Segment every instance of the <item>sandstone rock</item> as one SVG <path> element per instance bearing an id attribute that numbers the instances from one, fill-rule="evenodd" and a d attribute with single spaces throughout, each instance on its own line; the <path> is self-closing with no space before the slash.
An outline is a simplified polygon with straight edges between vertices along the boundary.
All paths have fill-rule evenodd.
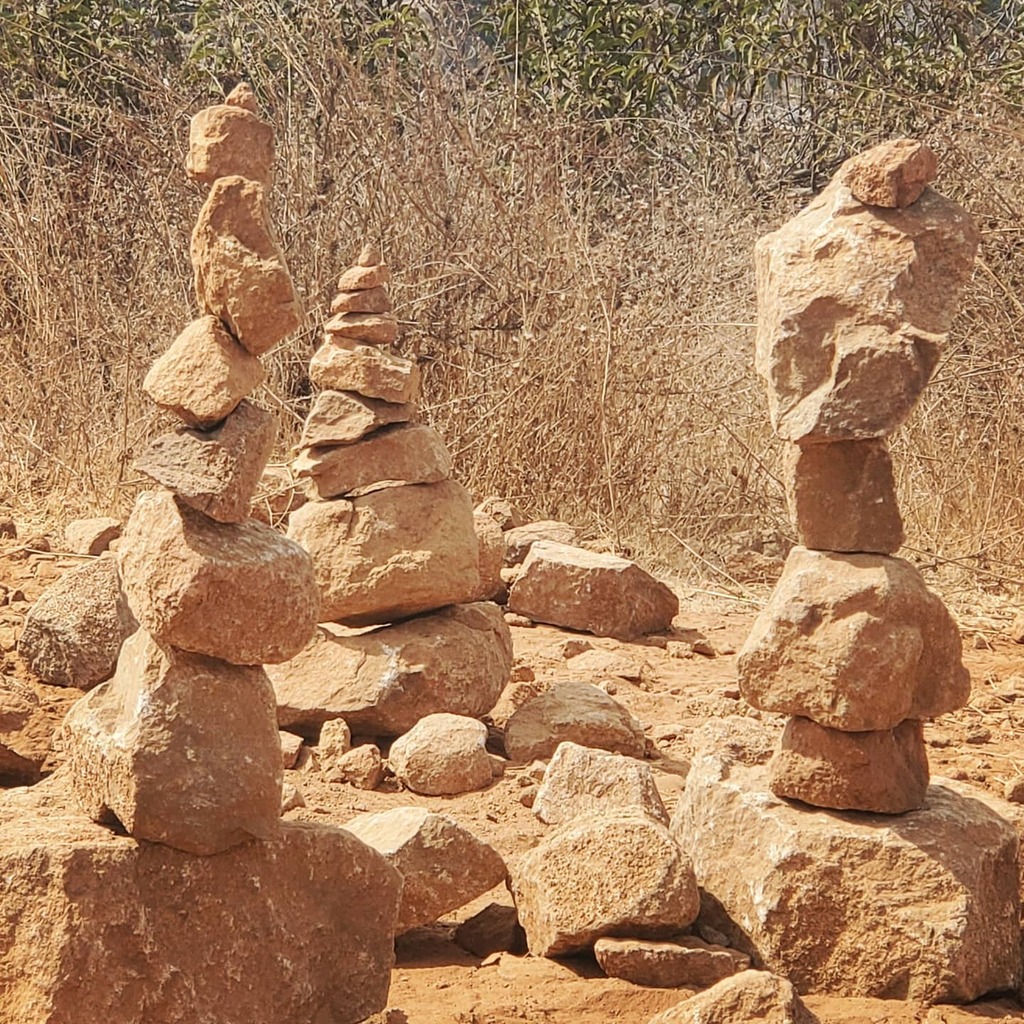
<path id="1" fill-rule="evenodd" d="M 332 314 L 345 313 L 363 313 L 378 314 L 390 312 L 392 308 L 391 299 L 386 289 L 381 285 L 373 288 L 354 290 L 342 291 L 335 295 L 329 308 Z"/>
<path id="2" fill-rule="evenodd" d="M 867 732 L 844 732 L 819 725 L 809 719 L 796 717 L 788 722 L 780 748 L 770 768 L 770 787 L 773 793 L 820 807 L 898 814 L 924 806 L 929 777 L 928 761 L 921 722 L 908 720 L 891 730 Z"/>
<path id="3" fill-rule="evenodd" d="M 525 526 L 528 521 L 527 516 L 513 501 L 497 496 L 488 496 L 474 508 L 474 512 L 485 515 L 494 520 L 503 532 L 513 528 Z M 575 541 L 574 535 L 569 544 Z"/>
<path id="4" fill-rule="evenodd" d="M 41 701 L 32 687 L 8 676 L 0 681 L 0 786 L 24 785 L 36 783 L 50 753 L 52 736 L 59 722 L 52 708 Z"/>
<path id="5" fill-rule="evenodd" d="M 576 545 L 576 530 L 569 524 L 557 521 L 544 520 L 526 523 L 519 526 L 504 527 L 506 546 L 505 564 L 510 567 L 521 564 L 536 541 L 548 541 L 565 545 Z"/>
<path id="6" fill-rule="evenodd" d="M 307 449 L 293 463 L 298 477 L 310 477 L 320 499 L 346 496 L 374 485 L 393 484 L 429 484 L 444 481 L 450 477 L 452 468 L 451 459 L 443 440 L 433 428 L 425 424 L 398 424 L 377 430 L 362 440 L 343 445 Z"/>
<path id="7" fill-rule="evenodd" d="M 478 600 L 496 600 L 502 604 L 507 597 L 507 589 L 500 575 L 503 566 L 505 550 L 504 534 L 493 518 L 486 514 L 474 511 L 473 516 L 474 528 L 478 544 L 478 569 L 480 584 L 474 597 Z"/>
<path id="8" fill-rule="evenodd" d="M 799 991 L 863 997 L 962 1002 L 1014 987 L 1021 971 L 1016 835 L 1012 826 L 978 800 L 960 794 L 938 779 L 929 787 L 925 807 L 898 817 L 816 811 L 787 804 L 767 792 L 768 774 L 764 765 L 743 763 L 742 754 L 707 746 L 696 731 L 692 765 L 671 826 L 682 847 L 690 852 L 704 897 L 702 921 L 724 933 L 731 944 L 771 970 L 789 977 Z"/>
<path id="9" fill-rule="evenodd" d="M 916 140 L 904 138 L 887 141 L 875 146 L 846 161 L 836 175 L 851 192 L 855 199 L 864 204 L 890 208 L 904 208 L 916 202 L 937 173 L 937 161 L 934 153 L 924 144 Z"/>
<path id="10" fill-rule="evenodd" d="M 328 342 L 318 349 L 310 360 L 309 373 L 311 381 L 319 387 L 341 391 L 354 391 L 364 396 L 398 404 L 415 402 L 419 394 L 419 368 L 414 362 L 371 346 L 357 345 L 351 348 Z"/>
<path id="11" fill-rule="evenodd" d="M 107 550 L 111 542 L 121 535 L 121 521 L 112 517 L 97 517 L 75 520 L 67 525 L 64 532 L 66 549 L 71 552 L 83 555 L 97 556 Z"/>
<path id="12" fill-rule="evenodd" d="M 337 757 L 327 775 L 328 782 L 347 783 L 364 790 L 375 790 L 384 778 L 383 760 L 379 748 L 372 744 L 360 744 Z"/>
<path id="13" fill-rule="evenodd" d="M 918 570 L 902 559 L 872 554 L 838 554 L 793 548 L 775 591 L 758 617 L 737 661 L 742 695 L 757 708 L 810 718 L 822 725 L 853 732 L 891 729 L 907 718 L 927 719 L 960 708 L 970 696 L 970 678 L 961 661 L 962 646 L 958 630 L 943 602 L 927 588 Z"/>
<path id="14" fill-rule="evenodd" d="M 390 766 L 396 777 L 408 788 L 415 792 L 431 796 L 454 795 L 484 788 L 494 780 L 490 757 L 486 749 L 487 729 L 483 722 L 464 716 L 441 713 L 426 716 L 393 743 L 389 757 Z"/>
<path id="15" fill-rule="evenodd" d="M 341 717 L 324 722 L 321 728 L 317 746 L 317 750 L 322 766 L 327 769 L 331 768 L 336 762 L 352 748 L 352 739 L 351 730 L 347 722 Z"/>
<path id="16" fill-rule="evenodd" d="M 126 529 L 119 560 L 127 600 L 139 623 L 160 642 L 243 665 L 285 661 L 299 652 L 311 636 L 318 618 L 319 602 L 312 564 L 306 552 L 270 528 L 251 520 L 241 524 L 221 524 L 177 503 L 171 494 L 157 491 L 140 494 Z"/>
<path id="17" fill-rule="evenodd" d="M 450 480 L 439 483 L 389 488 L 347 501 L 311 502 L 292 514 L 287 535 L 311 553 L 322 598 L 321 621 L 338 621 L 352 626 L 387 622 L 468 599 L 478 588 L 478 549 L 468 497 L 462 485 Z"/>
<path id="18" fill-rule="evenodd" d="M 537 540 L 522 564 L 522 572 L 511 588 L 508 604 L 509 610 L 537 621 L 628 641 L 645 634 L 667 629 L 678 611 L 678 600 L 671 590 L 631 561 L 608 554 L 599 554 L 566 545 Z"/>
<path id="19" fill-rule="evenodd" d="M 293 733 L 285 731 L 279 731 L 279 739 L 281 748 L 282 768 L 291 769 L 295 767 L 298 761 L 303 744 L 302 737 Z"/>
<path id="20" fill-rule="evenodd" d="M 266 839 L 277 835 L 281 801 L 282 753 L 274 713 L 273 690 L 261 667 L 237 666 L 171 648 L 161 648 L 142 629 L 125 642 L 114 677 L 96 688 L 69 711 L 62 732 L 76 797 L 90 818 L 110 824 L 112 814 L 132 836 L 202 855 L 214 854 L 257 836 Z"/>
<path id="21" fill-rule="evenodd" d="M 602 936 L 651 937 L 671 935 L 692 923 L 699 910 L 699 898 L 691 864 L 665 826 L 641 815 L 622 814 L 598 817 L 595 821 L 573 821 L 550 834 L 512 866 L 511 889 L 531 954 L 548 957 L 583 951 Z"/>
<path id="22" fill-rule="evenodd" d="M 521 955 L 527 951 L 525 933 L 518 921 L 518 916 L 514 907 L 496 903 L 492 903 L 479 912 L 460 924 L 454 932 L 453 939 L 456 945 L 479 957 L 484 958 L 493 954 L 506 951 Z"/>
<path id="23" fill-rule="evenodd" d="M 224 103 L 207 107 L 193 116 L 190 126 L 186 171 L 190 178 L 202 184 L 211 185 L 219 178 L 236 175 L 269 186 L 272 179 L 274 158 L 274 133 L 271 125 L 263 121 L 252 111 L 236 105 Z"/>
<path id="24" fill-rule="evenodd" d="M 210 428 L 228 416 L 246 396 L 253 392 L 265 379 L 265 371 L 258 359 L 239 344 L 214 316 L 207 315 L 191 323 L 153 365 L 144 379 L 143 390 L 157 405 L 174 413 L 192 427 Z"/>
<path id="25" fill-rule="evenodd" d="M 368 345 L 388 345 L 395 341 L 398 333 L 397 320 L 389 314 L 380 314 L 357 312 L 338 312 L 324 324 L 325 340 L 349 344 L 356 342 Z"/>
<path id="26" fill-rule="evenodd" d="M 504 737 L 506 753 L 511 760 L 521 763 L 550 758 L 561 743 L 568 741 L 582 746 L 603 749 L 633 757 L 642 757 L 645 749 L 645 740 L 642 727 L 623 706 L 596 686 L 575 682 L 565 682 L 556 684 L 519 707 L 508 719 Z"/>
<path id="27" fill-rule="evenodd" d="M 385 1006 L 394 958 L 393 927 L 400 896 L 401 878 L 381 856 L 341 829 L 299 822 L 285 823 L 275 841 L 247 843 L 215 856 L 196 857 L 157 843 L 141 843 L 94 824 L 48 794 L 50 782 L 11 792 L 0 803 L 0 858 L 6 919 L 19 925 L 0 931 L 0 1019 L 23 1024 L 108 1021 L 123 1024 L 277 1024 L 320 1021 L 354 1024 Z"/>
<path id="28" fill-rule="evenodd" d="M 708 944 L 696 938 L 684 936 L 670 941 L 660 942 L 638 939 L 602 938 L 595 943 L 594 952 L 599 965 L 606 975 L 649 987 L 672 988 L 678 987 L 705 988 L 739 972 L 749 969 L 750 961 L 748 957 L 730 948 Z"/>
<path id="29" fill-rule="evenodd" d="M 226 97 L 224 102 L 228 105 L 242 108 L 254 114 L 259 114 L 257 102 L 253 91 L 250 85 L 245 82 L 241 82 L 232 89 Z"/>
<path id="30" fill-rule="evenodd" d="M 346 445 L 359 440 L 372 432 L 391 424 L 408 422 L 416 417 L 416 407 L 412 404 L 397 404 L 366 397 L 353 392 L 323 391 L 317 395 L 305 424 L 299 448 L 307 448 L 325 445 Z"/>
<path id="31" fill-rule="evenodd" d="M 669 818 L 657 789 L 649 766 L 633 758 L 581 746 L 571 742 L 562 742 L 555 750 L 533 805 L 534 812 L 540 820 L 548 824 L 560 824 L 581 816 L 592 817 L 596 815 L 632 810 L 668 825 Z"/>
<path id="32" fill-rule="evenodd" d="M 342 274 L 337 283 L 337 290 L 341 292 L 357 290 L 368 290 L 386 285 L 391 279 L 390 268 L 385 264 L 367 265 L 361 263 L 350 268 Z"/>
<path id="33" fill-rule="evenodd" d="M 804 443 L 867 439 L 891 433 L 905 421 L 934 371 L 961 293 L 970 276 L 979 237 L 977 227 L 962 207 L 928 189 L 906 210 L 866 207 L 854 199 L 840 175 L 795 218 L 757 243 L 758 321 L 756 368 L 767 383 L 772 425 L 784 439 Z"/>
<path id="34" fill-rule="evenodd" d="M 300 325 L 302 318 L 301 306 L 282 254 L 270 228 L 263 185 L 240 177 L 219 177 L 213 185 L 192 233 L 191 248 L 198 302 L 204 312 L 220 318 L 239 342 L 252 354 L 258 356 L 269 350 Z"/>
<path id="35" fill-rule="evenodd" d="M 69 570 L 43 593 L 28 611 L 17 647 L 19 653 L 33 673 L 48 684 L 87 689 L 113 675 L 122 642 L 136 630 L 137 624 L 123 593 L 115 559 L 103 558 Z"/>
<path id="36" fill-rule="evenodd" d="M 384 262 L 379 248 L 371 243 L 367 243 L 362 246 L 356 262 L 356 266 L 361 267 L 379 267 Z"/>
<path id="37" fill-rule="evenodd" d="M 297 808 L 306 806 L 306 802 L 304 796 L 299 788 L 286 782 L 282 787 L 281 806 L 281 814 L 284 815 L 289 811 Z"/>
<path id="38" fill-rule="evenodd" d="M 807 548 L 831 551 L 893 553 L 903 544 L 904 531 L 897 501 L 891 459 L 884 439 L 798 446 L 791 446 L 785 473 L 788 504 L 800 543 Z"/>
<path id="39" fill-rule="evenodd" d="M 505 863 L 497 852 L 451 818 L 420 807 L 396 807 L 380 813 L 362 814 L 346 823 L 344 828 L 386 858 L 403 878 L 402 896 L 395 931 L 399 934 L 412 928 L 430 923 L 471 901 L 505 880 Z"/>
<path id="40" fill-rule="evenodd" d="M 267 668 L 277 694 L 279 723 L 308 734 L 331 719 L 342 717 L 362 735 L 388 736 L 404 734 L 426 715 L 443 712 L 478 718 L 493 707 L 508 680 L 512 661 L 512 638 L 499 609 L 487 603 L 456 606 L 370 632 L 353 635 L 337 627 L 320 627 L 310 644 L 289 662 Z"/>
<path id="41" fill-rule="evenodd" d="M 719 982 L 712 987 L 655 1016 L 648 1024 L 738 1024 L 742 1022 L 762 1022 L 766 1024 L 817 1024 L 817 1018 L 809 1012 L 788 980 L 764 971 L 747 970 Z"/>
<path id="42" fill-rule="evenodd" d="M 257 490 L 275 442 L 276 424 L 269 413 L 244 400 L 219 428 L 207 432 L 185 428 L 156 437 L 134 461 L 135 468 L 171 491 L 186 505 L 221 523 L 242 523 L 249 518 L 250 503 Z"/>

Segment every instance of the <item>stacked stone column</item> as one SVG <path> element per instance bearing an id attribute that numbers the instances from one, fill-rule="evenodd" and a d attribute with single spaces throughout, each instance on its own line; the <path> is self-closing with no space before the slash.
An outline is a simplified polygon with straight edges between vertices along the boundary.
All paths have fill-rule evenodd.
<path id="1" fill-rule="evenodd" d="M 929 775 L 921 721 L 957 709 L 969 699 L 970 685 L 955 621 L 912 564 L 894 556 L 904 539 L 887 439 L 907 419 L 934 371 L 961 293 L 969 277 L 978 242 L 977 229 L 964 209 L 927 187 L 937 171 L 935 157 L 922 144 L 900 139 L 874 148 L 845 163 L 825 191 L 794 219 L 757 243 L 758 303 L 757 369 L 767 384 L 773 429 L 791 445 L 785 468 L 788 501 L 799 545 L 792 550 L 777 588 L 757 620 L 739 658 L 740 690 L 755 707 L 791 716 L 771 765 L 770 788 L 778 795 L 829 808 L 899 813 L 923 806 Z"/>

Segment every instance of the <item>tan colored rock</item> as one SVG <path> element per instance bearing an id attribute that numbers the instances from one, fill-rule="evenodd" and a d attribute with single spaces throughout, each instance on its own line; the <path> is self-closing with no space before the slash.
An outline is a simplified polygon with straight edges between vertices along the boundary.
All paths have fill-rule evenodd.
<path id="1" fill-rule="evenodd" d="M 621 979 L 646 987 L 672 988 L 679 987 L 704 988 L 750 968 L 750 958 L 737 951 L 723 946 L 709 944 L 691 936 L 683 936 L 670 941 L 660 942 L 642 939 L 602 938 L 595 943 L 594 951 L 598 964 L 607 976 Z"/>
<path id="2" fill-rule="evenodd" d="M 120 520 L 112 517 L 97 517 L 85 519 L 74 520 L 66 526 L 64 531 L 65 545 L 68 551 L 83 555 L 98 556 L 108 549 L 111 542 L 120 537 L 122 527 Z"/>
<path id="3" fill-rule="evenodd" d="M 522 563 L 535 541 L 543 540 L 571 546 L 576 544 L 576 531 L 570 524 L 558 521 L 542 520 L 515 526 L 504 527 L 506 546 L 505 565 L 511 567 Z"/>
<path id="4" fill-rule="evenodd" d="M 474 529 L 478 543 L 478 570 L 480 581 L 479 588 L 474 597 L 479 600 L 495 600 L 502 604 L 507 598 L 507 588 L 500 575 L 504 564 L 505 546 L 504 534 L 494 519 L 487 514 L 474 511 L 473 515 Z"/>
<path id="5" fill-rule="evenodd" d="M 620 814 L 600 817 L 592 821 L 574 821 L 554 831 L 512 865 L 511 889 L 531 954 L 548 957 L 581 952 L 603 936 L 656 938 L 678 932 L 693 922 L 701 904 L 691 864 L 665 826 L 641 815 Z"/>
<path id="6" fill-rule="evenodd" d="M 351 784 L 357 788 L 369 791 L 377 788 L 383 780 L 384 776 L 383 758 L 378 747 L 373 744 L 359 744 L 336 758 L 327 774 L 328 782 Z"/>
<path id="7" fill-rule="evenodd" d="M 571 742 L 562 742 L 556 749 L 547 768 L 533 805 L 534 814 L 543 822 L 557 825 L 581 817 L 593 818 L 598 815 L 631 810 L 667 825 L 669 817 L 657 789 L 649 766 L 637 759 L 582 746 Z"/>
<path id="8" fill-rule="evenodd" d="M 331 342 L 327 342 L 314 353 L 309 365 L 310 380 L 317 386 L 332 390 L 357 392 L 364 396 L 398 404 L 415 402 L 418 398 L 420 378 L 418 366 L 412 361 L 372 346 L 362 345 L 347 347 Z"/>
<path id="9" fill-rule="evenodd" d="M 855 199 L 864 204 L 888 208 L 904 208 L 916 202 L 937 174 L 937 160 L 935 154 L 922 142 L 905 137 L 881 143 L 847 160 L 837 172 L 837 176 L 851 192 Z"/>
<path id="10" fill-rule="evenodd" d="M 51 752 L 51 739 L 59 724 L 60 714 L 52 701 L 42 701 L 30 685 L 9 676 L 0 681 L 0 786 L 32 785 L 39 781 L 41 772 Z"/>
<path id="11" fill-rule="evenodd" d="M 66 572 L 41 595 L 28 611 L 17 647 L 18 652 L 33 673 L 47 684 L 87 689 L 113 675 L 122 644 L 138 627 L 123 592 L 116 561 L 110 557 L 84 564 Z"/>
<path id="12" fill-rule="evenodd" d="M 926 719 L 961 708 L 970 695 L 970 677 L 962 662 L 960 633 L 941 599 L 929 590 L 917 569 L 902 559 L 872 554 L 839 554 L 794 548 L 788 558 L 781 580 L 757 619 L 737 661 L 741 694 L 758 709 L 810 718 L 821 725 L 852 732 L 892 729 L 907 718 Z"/>
<path id="13" fill-rule="evenodd" d="M 161 843 L 195 854 L 210 855 L 257 837 L 270 840 L 278 834 L 283 768 L 272 688 L 261 667 L 231 665 L 211 658 L 157 645 L 142 629 L 124 644 L 114 677 L 74 705 L 62 726 L 64 745 L 77 800 L 93 820 L 109 824 L 113 815 L 133 837 Z"/>
<path id="14" fill-rule="evenodd" d="M 5 880 L 4 914 L 19 925 L 0 932 L 0 1020 L 21 1024 L 108 1022 L 119 1024 L 276 1024 L 321 1021 L 354 1024 L 386 1006 L 394 957 L 393 928 L 400 897 L 401 877 L 380 855 L 342 829 L 302 822 L 284 823 L 277 841 L 247 843 L 212 857 L 195 857 L 159 843 L 141 843 L 92 823 L 54 794 L 55 782 L 9 792 L 0 801 L 0 872 Z"/>
<path id="15" fill-rule="evenodd" d="M 345 344 L 388 345 L 396 340 L 398 332 L 397 318 L 389 314 L 379 314 L 356 312 L 338 312 L 324 324 L 325 341 Z"/>
<path id="16" fill-rule="evenodd" d="M 757 1022 L 761 1024 L 817 1024 L 817 1017 L 810 1013 L 789 981 L 765 971 L 747 970 L 720 981 L 712 987 L 655 1016 L 648 1024 L 739 1024 L 743 1022 Z"/>
<path id="17" fill-rule="evenodd" d="M 302 320 L 302 310 L 282 253 L 270 227 L 263 185 L 242 177 L 219 177 L 213 185 L 192 233 L 191 252 L 198 301 L 203 312 L 220 318 L 243 347 L 256 356 L 267 352 L 298 327 Z"/>
<path id="18" fill-rule="evenodd" d="M 694 735 L 692 765 L 672 823 L 673 832 L 692 857 L 697 880 L 706 896 L 701 921 L 726 935 L 730 945 L 756 957 L 767 969 L 789 977 L 799 992 L 936 1002 L 968 1002 L 988 992 L 1013 989 L 1021 973 L 1016 833 L 1013 826 L 969 794 L 969 786 L 957 791 L 943 780 L 932 780 L 925 807 L 898 817 L 813 811 L 781 801 L 769 792 L 767 766 L 745 762 L 748 739 L 725 749 L 717 736 L 706 743 L 699 730 Z"/>
<path id="19" fill-rule="evenodd" d="M 796 217 L 757 243 L 758 321 L 756 368 L 767 384 L 772 426 L 785 440 L 808 443 L 870 439 L 891 433 L 906 420 L 935 369 L 964 286 L 969 280 L 979 237 L 976 225 L 961 207 L 929 189 L 908 209 L 891 211 L 865 206 L 854 199 L 840 175 Z"/>
<path id="20" fill-rule="evenodd" d="M 242 108 L 254 114 L 259 114 L 258 105 L 253 91 L 250 85 L 245 82 L 241 82 L 227 95 L 224 102 L 228 105 Z"/>
<path id="21" fill-rule="evenodd" d="M 507 951 L 520 955 L 526 952 L 525 934 L 518 921 L 518 917 L 514 907 L 491 902 L 485 908 L 464 921 L 454 930 L 453 939 L 456 945 L 482 959 L 495 953 Z"/>
<path id="22" fill-rule="evenodd" d="M 898 550 L 904 539 L 904 528 L 897 501 L 891 458 L 885 440 L 866 440 L 790 447 L 785 470 L 785 482 L 790 513 L 801 545 L 813 549 L 842 552 L 891 554 Z"/>
<path id="23" fill-rule="evenodd" d="M 291 514 L 288 535 L 311 553 L 322 598 L 321 621 L 335 621 L 354 626 L 392 621 L 469 599 L 479 588 L 478 549 L 468 495 L 459 483 L 449 480 L 439 483 L 387 488 L 349 501 L 311 502 Z"/>
<path id="24" fill-rule="evenodd" d="M 141 494 L 126 528 L 119 558 L 125 594 L 138 622 L 160 642 L 243 665 L 284 662 L 300 651 L 314 631 L 319 611 L 319 597 L 310 557 L 302 548 L 261 523 L 221 524 L 177 503 L 171 493 L 156 491 Z"/>
<path id="25" fill-rule="evenodd" d="M 922 725 L 919 721 L 905 721 L 892 730 L 865 732 L 845 732 L 818 725 L 809 718 L 790 718 L 770 770 L 770 787 L 773 793 L 819 807 L 898 814 L 923 807 L 929 780 L 929 770 Z"/>
<path id="26" fill-rule="evenodd" d="M 322 768 L 328 770 L 334 766 L 338 760 L 352 749 L 352 739 L 351 730 L 347 722 L 342 717 L 323 722 L 317 744 L 317 750 Z"/>
<path id="27" fill-rule="evenodd" d="M 191 426 L 206 429 L 214 426 L 229 415 L 247 395 L 251 394 L 265 379 L 265 371 L 258 359 L 239 344 L 214 316 L 206 315 L 191 323 L 152 366 L 143 383 L 144 391 L 157 405 L 174 413 Z"/>
<path id="28" fill-rule="evenodd" d="M 286 782 L 282 787 L 281 814 L 283 815 L 292 810 L 306 806 L 306 802 L 303 794 L 299 788 Z"/>
<path id="29" fill-rule="evenodd" d="M 328 445 L 346 445 L 359 440 L 382 427 L 397 423 L 405 423 L 416 418 L 416 407 L 412 404 L 397 404 L 366 397 L 354 392 L 324 391 L 317 395 L 305 424 L 299 447 L 304 448 Z"/>
<path id="30" fill-rule="evenodd" d="M 379 813 L 362 814 L 346 823 L 344 828 L 386 858 L 403 878 L 402 898 L 395 930 L 398 935 L 412 928 L 435 922 L 444 915 L 470 902 L 506 880 L 505 863 L 496 851 L 450 817 L 431 812 L 424 807 L 398 807 Z"/>
<path id="31" fill-rule="evenodd" d="M 494 777 L 490 756 L 486 750 L 487 728 L 481 721 L 464 716 L 439 713 L 424 717 L 408 732 L 394 741 L 389 754 L 389 763 L 397 779 L 410 790 L 428 796 L 454 795 L 481 789 L 490 785 Z"/>
<path id="32" fill-rule="evenodd" d="M 538 621 L 626 641 L 633 640 L 642 635 L 667 629 L 678 612 L 678 599 L 670 589 L 631 561 L 608 554 L 601 554 L 547 541 L 536 541 L 522 564 L 522 572 L 510 589 L 508 610 Z"/>
<path id="33" fill-rule="evenodd" d="M 379 248 L 370 243 L 363 245 L 357 258 L 356 265 L 360 267 L 374 267 L 383 263 L 383 258 Z"/>
<path id="34" fill-rule="evenodd" d="M 134 461 L 135 468 L 173 493 L 188 506 L 221 523 L 242 523 L 248 519 L 250 507 L 273 449 L 277 430 L 272 414 L 244 400 L 217 429 L 202 431 L 182 428 L 154 439 Z"/>
<path id="35" fill-rule="evenodd" d="M 285 731 L 279 731 L 279 738 L 281 750 L 282 765 L 283 769 L 293 769 L 298 762 L 303 746 L 303 740 L 301 736 Z"/>
<path id="36" fill-rule="evenodd" d="M 390 312 L 392 308 L 390 296 L 384 287 L 380 286 L 373 288 L 349 291 L 343 291 L 336 294 L 331 303 L 330 310 L 332 314 L 345 313 L 361 313 L 380 314 Z"/>
<path id="37" fill-rule="evenodd" d="M 381 263 L 374 265 L 367 265 L 360 262 L 343 273 L 338 281 L 337 290 L 341 292 L 359 290 L 368 290 L 386 285 L 391 279 L 390 270 L 387 264 Z"/>
<path id="38" fill-rule="evenodd" d="M 427 715 L 443 712 L 479 718 L 494 706 L 507 682 L 512 662 L 512 640 L 499 608 L 483 603 L 456 606 L 369 632 L 354 634 L 340 627 L 320 626 L 310 644 L 290 661 L 267 669 L 277 694 L 279 722 L 309 735 L 329 720 L 342 716 L 359 734 L 375 736 L 401 735 Z"/>
<path id="39" fill-rule="evenodd" d="M 497 496 L 489 496 L 477 505 L 473 511 L 492 518 L 503 532 L 518 527 L 524 526 L 529 522 L 526 514 L 513 501 Z"/>
<path id="40" fill-rule="evenodd" d="M 212 185 L 217 179 L 230 176 L 238 176 L 269 186 L 273 176 L 274 152 L 274 132 L 272 126 L 259 118 L 255 112 L 235 103 L 223 103 L 207 107 L 193 116 L 190 123 L 189 146 L 186 162 L 186 172 L 191 179 L 205 185 Z"/>

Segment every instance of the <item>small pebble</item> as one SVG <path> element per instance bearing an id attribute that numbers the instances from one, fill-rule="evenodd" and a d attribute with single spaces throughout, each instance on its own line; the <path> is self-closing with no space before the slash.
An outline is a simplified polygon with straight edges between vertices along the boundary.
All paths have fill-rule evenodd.
<path id="1" fill-rule="evenodd" d="M 519 796 L 519 801 L 524 807 L 532 808 L 534 804 L 539 787 L 534 783 L 522 789 Z"/>
<path id="2" fill-rule="evenodd" d="M 991 740 L 992 734 L 990 729 L 986 727 L 975 727 L 968 731 L 965 737 L 965 742 L 971 744 L 978 745 L 987 743 Z"/>

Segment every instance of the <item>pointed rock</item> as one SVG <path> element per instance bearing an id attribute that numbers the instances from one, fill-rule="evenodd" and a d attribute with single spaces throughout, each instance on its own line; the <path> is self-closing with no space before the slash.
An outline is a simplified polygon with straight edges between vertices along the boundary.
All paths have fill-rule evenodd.
<path id="1" fill-rule="evenodd" d="M 358 290 L 368 290 L 386 285 L 391 279 L 390 268 L 385 264 L 381 263 L 368 265 L 361 262 L 343 273 L 339 279 L 337 286 L 339 292 Z"/>
<path id="2" fill-rule="evenodd" d="M 416 406 L 409 403 L 397 404 L 366 397 L 355 392 L 323 391 L 317 395 L 306 421 L 299 446 L 305 448 L 328 445 L 344 445 L 357 441 L 382 427 L 397 423 L 404 423 L 416 418 Z"/>

